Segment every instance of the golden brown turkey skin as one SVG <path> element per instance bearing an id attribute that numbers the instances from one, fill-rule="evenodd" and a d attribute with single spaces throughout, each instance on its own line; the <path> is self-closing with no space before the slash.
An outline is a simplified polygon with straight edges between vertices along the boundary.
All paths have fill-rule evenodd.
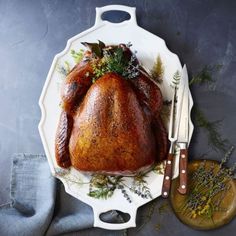
<path id="1" fill-rule="evenodd" d="M 56 134 L 55 145 L 55 155 L 58 165 L 64 168 L 68 168 L 71 164 L 69 149 L 69 143 L 71 132 L 73 125 L 73 117 L 75 109 L 79 105 L 87 91 L 91 85 L 92 81 L 91 77 L 92 77 L 91 67 L 90 63 L 81 62 L 80 64 L 76 65 L 68 75 L 66 79 L 63 84 L 61 92 L 62 102 L 62 107 L 63 109 L 61 113 L 59 122 Z"/>
<path id="2" fill-rule="evenodd" d="M 68 74 L 66 79 L 62 86 L 61 93 L 63 110 L 67 112 L 69 114 L 73 114 L 74 110 L 79 104 L 81 100 L 88 90 L 92 83 L 92 78 L 91 80 L 92 74 L 92 69 L 90 63 L 81 63 L 74 67 L 72 71 Z"/>
<path id="3" fill-rule="evenodd" d="M 133 172 L 139 169 L 153 164 L 157 155 L 155 138 L 151 128 L 151 118 L 144 113 L 136 95 L 129 82 L 128 82 L 118 75 L 114 73 L 107 73 L 91 86 L 85 96 L 74 117 L 74 123 L 69 144 L 69 149 L 72 165 L 79 170 L 94 172 L 98 171 L 107 172 Z"/>
<path id="4" fill-rule="evenodd" d="M 92 83 L 93 73 L 92 66 L 91 53 L 86 54 L 87 59 L 76 65 L 68 75 L 62 86 L 62 111 L 56 135 L 55 146 L 55 153 L 57 162 L 60 167 L 67 168 L 71 165 L 77 169 L 83 171 L 95 173 L 114 174 L 132 175 L 138 172 L 148 170 L 154 162 L 159 162 L 166 158 L 168 148 L 167 133 L 160 116 L 163 101 L 161 92 L 159 88 L 149 77 L 145 70 L 141 69 L 139 76 L 133 79 L 128 80 L 114 73 L 108 73 L 101 77 L 94 83 Z M 127 57 L 131 57 L 131 50 L 124 48 Z"/>
<path id="5" fill-rule="evenodd" d="M 66 168 L 72 165 L 71 164 L 71 163 L 69 151 L 69 144 L 70 136 L 73 124 L 73 119 L 64 111 L 63 110 L 60 116 L 59 124 L 57 130 L 56 138 L 55 143 L 55 151 L 57 163 L 62 167 Z"/>

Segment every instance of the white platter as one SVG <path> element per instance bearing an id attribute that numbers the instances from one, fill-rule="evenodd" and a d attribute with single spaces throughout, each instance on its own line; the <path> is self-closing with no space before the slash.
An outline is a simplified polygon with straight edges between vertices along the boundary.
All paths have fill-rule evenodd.
<path id="1" fill-rule="evenodd" d="M 169 51 L 164 40 L 138 26 L 136 20 L 135 8 L 118 5 L 111 5 L 96 9 L 96 18 L 95 25 L 91 28 L 79 34 L 68 40 L 66 47 L 62 52 L 56 55 L 53 61 L 44 86 L 39 102 L 42 114 L 41 120 L 39 124 L 39 131 L 52 174 L 63 182 L 66 192 L 91 206 L 94 212 L 94 226 L 113 230 L 118 229 L 122 229 L 135 226 L 137 208 L 152 200 L 143 198 L 126 188 L 132 202 L 128 202 L 124 195 L 120 189 L 115 189 L 112 196 L 106 199 L 98 199 L 88 196 L 89 188 L 89 184 L 84 184 L 90 182 L 91 176 L 83 174 L 71 167 L 70 169 L 65 171 L 58 166 L 55 159 L 54 143 L 57 126 L 61 109 L 59 105 L 60 101 L 60 93 L 61 75 L 58 71 L 58 66 L 63 65 L 66 60 L 71 66 L 75 65 L 70 54 L 71 49 L 78 51 L 82 48 L 84 48 L 81 42 L 97 42 L 98 38 L 106 44 L 132 43 L 131 50 L 136 50 L 138 58 L 145 68 L 151 69 L 157 56 L 160 55 L 164 66 L 164 79 L 161 88 L 163 96 L 165 100 L 171 100 L 171 95 L 170 84 L 174 74 L 177 70 L 182 72 L 182 67 L 177 55 Z M 152 171 L 147 174 L 145 180 L 153 198 L 160 196 L 162 186 L 163 174 Z M 103 222 L 99 217 L 100 214 L 111 210 L 117 210 L 130 214 L 130 220 L 125 223 L 115 224 Z M 130 14 L 130 19 L 120 23 L 112 23 L 107 21 L 103 21 L 101 17 L 104 12 L 114 10 L 124 11 Z M 176 158 L 174 169 L 174 178 L 178 177 L 178 158 Z M 124 181 L 126 185 L 131 186 L 133 179 L 130 177 L 123 177 Z M 193 130 L 193 126 L 190 121 L 189 134 L 189 143 L 191 138 Z M 189 113 L 189 117 L 193 103 L 190 91 L 189 93 L 190 106 Z"/>

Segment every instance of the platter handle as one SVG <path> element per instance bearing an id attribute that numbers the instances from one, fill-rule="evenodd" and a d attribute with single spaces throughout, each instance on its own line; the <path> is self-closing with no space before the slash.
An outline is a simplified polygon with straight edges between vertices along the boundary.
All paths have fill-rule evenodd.
<path id="1" fill-rule="evenodd" d="M 108 223 L 101 220 L 100 217 L 101 214 L 116 209 L 110 209 L 112 208 L 106 209 L 100 209 L 96 207 L 93 208 L 94 216 L 94 227 L 98 227 L 103 228 L 110 230 L 120 230 L 132 227 L 136 227 L 136 217 L 137 209 L 131 208 L 133 209 L 126 209 L 125 211 L 121 211 L 128 214 L 129 214 L 130 218 L 127 222 L 121 223 Z M 119 210 L 120 212 L 120 209 Z"/>
<path id="2" fill-rule="evenodd" d="M 106 5 L 108 6 L 101 7 L 97 7 L 96 10 L 96 14 L 95 25 L 98 25 L 105 21 L 102 18 L 102 14 L 109 11 L 123 11 L 129 13 L 130 17 L 130 19 L 125 21 L 125 22 L 130 23 L 136 25 L 137 25 L 136 14 L 136 8 L 134 7 L 130 7 L 122 5 Z M 110 24 L 115 24 L 117 25 L 122 23 L 124 22 L 119 22 L 121 23 L 112 23 Z"/>

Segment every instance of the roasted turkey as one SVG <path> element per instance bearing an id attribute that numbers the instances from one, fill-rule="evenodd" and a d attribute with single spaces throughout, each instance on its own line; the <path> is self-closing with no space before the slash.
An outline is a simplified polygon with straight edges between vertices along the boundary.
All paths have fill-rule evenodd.
<path id="1" fill-rule="evenodd" d="M 150 78 L 146 71 L 140 66 L 136 77 L 128 80 L 118 73 L 113 71 L 105 73 L 95 81 L 93 80 L 94 76 L 94 68 L 93 63 L 102 60 L 89 50 L 85 53 L 82 61 L 74 67 L 67 76 L 62 87 L 61 95 L 62 101 L 62 110 L 57 130 L 55 142 L 55 153 L 57 162 L 60 167 L 67 168 L 71 166 L 81 171 L 93 173 L 132 175 L 138 172 L 147 171 L 155 163 L 164 160 L 166 157 L 168 144 L 166 131 L 160 116 L 163 101 L 161 92 L 159 88 Z M 129 59 L 133 53 L 124 44 L 116 46 L 109 46 L 111 50 L 115 48 L 122 48 L 125 57 Z M 138 60 L 134 60 L 135 65 L 139 64 Z"/>

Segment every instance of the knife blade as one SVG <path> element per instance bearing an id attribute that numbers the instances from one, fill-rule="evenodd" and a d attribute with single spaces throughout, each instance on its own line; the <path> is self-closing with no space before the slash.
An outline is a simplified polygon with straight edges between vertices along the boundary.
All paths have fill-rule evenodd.
<path id="1" fill-rule="evenodd" d="M 177 88 L 177 86 L 174 87 L 172 98 L 171 110 L 169 126 L 168 134 L 168 138 L 170 142 L 170 147 L 166 162 L 165 172 L 164 175 L 162 189 L 162 197 L 166 199 L 169 195 L 170 187 L 171 187 L 172 175 L 172 169 L 174 158 L 174 151 L 175 143 L 177 140 L 178 133 L 180 121 L 180 117 L 182 108 L 182 102 L 185 84 L 183 82 L 182 78 L 181 78 Z"/>
<path id="2" fill-rule="evenodd" d="M 187 68 L 185 64 L 182 71 L 182 78 L 185 85 L 184 93 L 183 97 L 181 115 L 179 129 L 178 133 L 177 144 L 180 148 L 179 172 L 179 183 L 178 192 L 181 194 L 186 194 L 187 190 L 188 176 L 187 168 L 188 160 L 188 150 L 189 130 L 189 88 L 188 77 Z"/>

